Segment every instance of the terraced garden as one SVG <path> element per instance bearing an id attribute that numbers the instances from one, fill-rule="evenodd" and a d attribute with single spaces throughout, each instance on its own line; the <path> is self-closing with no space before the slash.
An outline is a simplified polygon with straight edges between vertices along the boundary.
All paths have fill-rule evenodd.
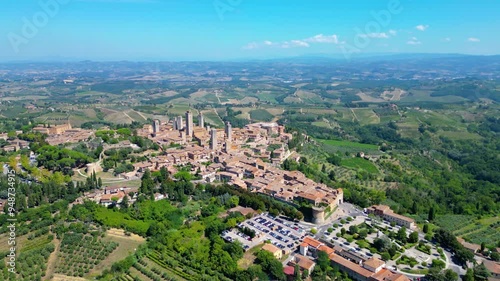
<path id="1" fill-rule="evenodd" d="M 458 215 L 448 215 L 444 216 L 441 216 L 436 219 L 436 224 L 448 230 L 452 231 L 454 235 L 459 236 L 472 243 L 476 244 L 480 244 L 483 242 L 487 245 L 495 245 L 500 239 L 500 218 L 499 216 L 484 218 L 485 219 L 475 220 L 474 216 Z"/>
<path id="2" fill-rule="evenodd" d="M 200 280 L 201 275 L 199 271 L 188 266 L 180 262 L 171 256 L 176 254 L 165 249 L 166 253 L 167 254 L 162 256 L 162 254 L 156 251 L 151 252 L 147 254 L 147 259 L 141 261 L 142 265 L 147 266 L 148 264 L 146 260 L 149 260 L 158 266 L 160 266 L 165 273 L 169 273 L 174 276 L 181 277 L 179 280 L 191 280 L 193 281 Z"/>

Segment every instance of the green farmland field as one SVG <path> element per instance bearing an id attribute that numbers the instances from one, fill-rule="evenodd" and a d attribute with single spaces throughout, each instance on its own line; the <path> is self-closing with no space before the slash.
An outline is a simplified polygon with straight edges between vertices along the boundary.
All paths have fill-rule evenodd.
<path id="1" fill-rule="evenodd" d="M 343 167 L 344 166 L 350 168 L 358 169 L 360 168 L 370 173 L 377 173 L 379 172 L 375 165 L 368 160 L 361 158 L 355 157 L 357 158 L 353 158 L 343 159 L 341 163 Z"/>
<path id="2" fill-rule="evenodd" d="M 378 146 L 376 145 L 353 142 L 337 140 L 331 140 L 317 139 L 321 142 L 328 145 L 340 147 L 356 148 L 360 149 L 371 150 L 378 150 Z"/>

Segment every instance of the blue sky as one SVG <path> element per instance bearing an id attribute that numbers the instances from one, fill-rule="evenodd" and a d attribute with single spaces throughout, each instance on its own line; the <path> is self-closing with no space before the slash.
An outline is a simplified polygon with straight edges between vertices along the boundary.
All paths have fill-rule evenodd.
<path id="1" fill-rule="evenodd" d="M 2 0 L 0 8 L 0 60 L 61 59 L 126 60 L 219 60 L 253 58 L 267 58 L 315 54 L 384 53 L 441 53 L 498 54 L 500 49 L 500 16 L 500 1 L 492 0 L 471 1 L 451 0 L 432 1 L 428 0 L 368 0 L 364 1 L 304 0 L 89 0 Z"/>

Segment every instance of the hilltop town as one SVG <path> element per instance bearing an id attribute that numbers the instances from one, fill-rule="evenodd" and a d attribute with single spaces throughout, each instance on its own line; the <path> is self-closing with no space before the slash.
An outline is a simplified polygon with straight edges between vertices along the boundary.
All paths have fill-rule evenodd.
<path id="1" fill-rule="evenodd" d="M 410 70 L 398 72 L 399 63 L 377 61 L 389 67 L 380 74 L 371 73 L 372 61 L 360 61 L 358 66 L 270 62 L 234 63 L 225 64 L 198 62 L 152 64 L 125 62 L 108 63 L 28 64 L 15 66 L 15 71 L 0 70 L 0 206 L 0 221 L 16 216 L 19 244 L 18 267 L 11 276 L 0 261 L 0 280 L 67 280 L 73 278 L 105 280 L 200 280 L 239 281 L 272 280 L 342 281 L 471 280 L 477 276 L 483 280 L 498 280 L 500 256 L 498 202 L 498 126 L 497 81 L 459 78 L 463 72 L 497 79 L 493 59 L 482 68 L 463 68 L 473 64 L 443 58 L 441 72 L 427 72 L 423 69 L 434 60 L 425 59 Z M 6 253 L 10 233 L 6 222 L 0 228 L 0 253 Z"/>

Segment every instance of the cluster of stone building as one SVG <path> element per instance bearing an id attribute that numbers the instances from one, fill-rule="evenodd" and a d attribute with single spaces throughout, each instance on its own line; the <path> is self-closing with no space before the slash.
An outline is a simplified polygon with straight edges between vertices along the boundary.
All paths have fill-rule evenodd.
<path id="1" fill-rule="evenodd" d="M 323 251 L 328 255 L 332 267 L 337 267 L 340 271 L 344 272 L 352 279 L 358 281 L 410 281 L 410 279 L 404 275 L 387 269 L 384 261 L 373 257 L 368 259 L 351 255 L 351 252 L 339 246 L 331 247 L 311 237 L 307 236 L 300 245 L 299 250 L 299 254 L 294 255 L 288 264 L 284 271 L 287 276 L 294 277 L 296 264 L 303 273 L 306 269 L 310 274 L 316 265 L 314 261 L 318 256 L 318 252 Z M 282 256 L 282 250 L 270 244 L 265 244 L 262 249 L 270 252 L 279 260 Z"/>
<path id="2" fill-rule="evenodd" d="M 72 128 L 71 123 L 56 125 L 48 127 L 38 126 L 32 129 L 35 132 L 41 133 L 49 135 L 46 139 L 47 143 L 51 145 L 57 145 L 69 143 L 75 143 L 88 140 L 94 136 L 94 131 L 78 128 Z"/>
<path id="3" fill-rule="evenodd" d="M 266 159 L 273 158 L 274 163 L 280 163 L 286 155 L 286 151 L 284 146 L 271 152 L 266 150 L 267 145 L 273 144 L 270 140 L 274 140 L 276 144 L 281 144 L 292 138 L 291 134 L 284 133 L 284 127 L 274 123 L 256 123 L 248 125 L 241 129 L 235 128 L 227 121 L 224 125 L 224 129 L 218 129 L 205 126 L 203 113 L 199 113 L 197 127 L 193 122 L 193 115 L 191 111 L 186 111 L 184 120 L 182 116 L 178 116 L 166 123 L 161 123 L 160 120 L 154 120 L 152 125 L 145 125 L 142 129 L 138 131 L 138 135 L 150 138 L 160 145 L 187 145 L 195 143 L 199 146 L 206 148 L 212 151 L 218 151 L 222 150 L 228 152 L 234 149 L 239 149 L 247 143 L 251 142 L 255 144 L 252 148 L 251 154 L 257 158 Z M 279 135 L 279 138 L 271 138 L 271 135 Z"/>
<path id="4" fill-rule="evenodd" d="M 123 201 L 125 197 L 128 197 L 128 204 L 132 204 L 136 201 L 139 191 L 139 187 L 118 187 L 115 186 L 111 187 L 106 187 L 103 189 L 98 189 L 90 192 L 86 192 L 80 197 L 75 200 L 74 204 L 83 204 L 85 200 L 93 201 L 105 207 L 113 206 L 119 204 Z M 155 192 L 154 197 L 155 201 L 161 200 L 167 198 L 164 194 L 156 193 Z"/>
<path id="5" fill-rule="evenodd" d="M 5 151 L 8 152 L 12 152 L 17 151 L 21 149 L 28 148 L 30 143 L 27 141 L 16 138 L 12 140 L 8 140 L 7 135 L 6 133 L 4 138 L 3 133 L 1 137 L 0 135 L 0 139 L 3 139 L 7 141 L 9 143 L 1 148 Z"/>
<path id="6" fill-rule="evenodd" d="M 147 125 L 138 131 L 138 135 L 149 138 L 161 145 L 179 144 L 182 148 L 175 147 L 166 149 L 164 154 L 151 158 L 147 161 L 133 164 L 136 171 L 121 175 L 125 177 L 132 177 L 146 170 L 158 170 L 164 166 L 170 173 L 175 174 L 179 166 L 190 164 L 192 173 L 197 173 L 205 182 L 221 181 L 250 191 L 264 194 L 285 202 L 306 201 L 316 208 L 314 213 L 317 222 L 321 222 L 323 218 L 323 212 L 328 208 L 332 210 L 343 201 L 343 193 L 341 189 L 332 189 L 323 184 L 317 183 L 307 178 L 300 171 L 284 171 L 278 167 L 283 160 L 293 155 L 288 149 L 286 144 L 293 136 L 284 132 L 284 127 L 274 123 L 258 123 L 250 124 L 241 129 L 232 127 L 230 123 L 226 121 L 224 129 L 205 127 L 203 114 L 198 115 L 198 126 L 194 126 L 192 113 L 188 111 L 185 115 L 185 123 L 181 115 L 168 122 L 162 123 L 155 119 L 152 125 Z M 271 151 L 267 148 L 272 145 L 277 148 Z"/>
<path id="7" fill-rule="evenodd" d="M 8 133 L 0 133 L 0 139 L 7 141 L 8 144 L 2 147 L 2 150 L 8 152 L 17 151 L 24 148 L 29 148 L 29 142 L 22 140 L 18 139 L 17 137 L 13 139 L 9 139 Z M 18 131 L 15 131 L 16 136 L 22 133 L 22 131 L 20 130 L 16 130 Z"/>
<path id="8" fill-rule="evenodd" d="M 49 145 L 57 145 L 69 143 L 76 143 L 87 140 L 94 136 L 94 131 L 78 128 L 72 128 L 71 124 L 67 123 L 66 124 L 56 125 L 46 127 L 42 126 L 38 126 L 31 129 L 35 132 L 37 132 L 48 135 L 47 136 L 46 140 Z M 19 149 L 29 148 L 29 143 L 30 142 L 18 139 L 8 140 L 6 132 L 0 135 L 0 139 L 7 140 L 9 144 L 3 147 L 2 150 L 9 152 L 16 151 L 21 150 Z M 16 131 L 16 135 L 22 133 L 22 131 Z"/>

